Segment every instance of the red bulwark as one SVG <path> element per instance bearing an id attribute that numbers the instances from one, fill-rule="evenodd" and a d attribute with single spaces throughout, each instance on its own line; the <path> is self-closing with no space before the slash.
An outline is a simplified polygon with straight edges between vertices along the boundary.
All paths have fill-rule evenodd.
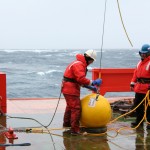
<path id="1" fill-rule="evenodd" d="M 98 78 L 101 78 L 102 80 L 102 85 L 100 87 L 100 93 L 101 95 L 105 95 L 106 92 L 131 92 L 130 89 L 130 85 L 131 79 L 133 75 L 134 69 L 130 68 L 110 68 L 106 69 L 107 68 L 103 69 L 92 69 L 92 79 L 94 80 Z"/>
<path id="2" fill-rule="evenodd" d="M 6 74 L 2 73 L 1 71 L 0 73 L 0 113 L 6 113 L 7 108 L 6 105 Z"/>

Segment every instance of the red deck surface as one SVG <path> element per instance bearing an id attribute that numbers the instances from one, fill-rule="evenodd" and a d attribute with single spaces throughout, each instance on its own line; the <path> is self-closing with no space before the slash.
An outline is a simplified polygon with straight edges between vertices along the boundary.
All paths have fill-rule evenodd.
<path id="1" fill-rule="evenodd" d="M 140 149 L 144 149 L 145 146 L 149 146 L 149 139 L 148 132 L 142 130 L 145 130 L 145 125 L 142 129 L 136 130 L 123 130 L 118 136 L 115 131 L 120 128 L 125 127 L 130 128 L 130 122 L 122 121 L 120 122 L 118 121 L 112 124 L 108 125 L 108 129 L 110 128 L 114 128 L 114 131 L 110 131 L 106 134 L 102 136 L 79 136 L 75 137 L 65 133 L 63 129 L 62 131 L 63 114 L 65 109 L 65 100 L 61 99 L 58 106 L 57 112 L 52 123 L 49 128 L 53 134 L 51 135 L 47 133 L 35 133 L 15 132 L 18 138 L 13 141 L 14 144 L 27 143 L 31 143 L 31 146 L 25 146 L 19 147 L 21 146 L 0 147 L 1 150 L 13 149 L 18 150 L 36 150 L 34 149 L 47 150 L 51 149 L 60 150 L 64 149 L 69 150 L 75 149 L 73 150 L 94 149 L 104 149 L 108 150 L 125 149 L 128 147 L 128 149 L 135 149 L 140 147 Z M 34 127 L 42 129 L 41 125 L 36 122 L 32 120 L 26 119 L 20 119 L 10 118 L 9 116 L 20 117 L 24 117 L 33 118 L 37 120 L 42 124 L 46 125 L 50 122 L 52 118 L 57 105 L 58 99 L 52 98 L 18 98 L 14 99 L 7 99 L 7 109 L 8 117 L 4 116 L 1 117 L 1 123 L 3 126 L 12 127 L 13 129 L 22 128 L 30 128 Z M 116 97 L 114 98 L 107 98 L 110 103 L 115 101 L 122 100 L 131 100 L 133 97 Z M 9 144 L 9 142 L 7 138 L 1 134 L 0 139 L 0 143 Z M 140 134 L 144 138 L 142 141 Z M 58 131 L 57 128 L 62 129 Z M 148 142 L 141 142 L 146 140 Z M 146 148 L 149 149 L 150 147 Z"/>
<path id="2" fill-rule="evenodd" d="M 56 107 L 58 100 L 59 99 L 53 98 L 16 98 L 12 99 L 7 99 L 7 113 L 16 113 L 14 114 L 19 113 L 34 114 L 38 113 L 43 114 L 48 113 L 54 111 L 54 110 Z M 61 99 L 59 103 L 58 109 L 59 109 L 58 111 L 60 112 L 64 111 L 65 107 L 65 100 L 63 99 Z"/>
<path id="3" fill-rule="evenodd" d="M 38 113 L 42 114 L 52 112 L 56 107 L 58 100 L 57 98 L 14 98 L 12 99 L 7 99 L 7 113 L 21 113 L 34 114 Z M 110 103 L 112 103 L 116 101 L 123 100 L 128 100 L 126 101 L 133 99 L 133 97 L 110 97 L 112 98 L 107 98 Z M 60 113 L 64 112 L 66 104 L 64 99 L 62 98 L 59 103 L 58 110 Z"/>

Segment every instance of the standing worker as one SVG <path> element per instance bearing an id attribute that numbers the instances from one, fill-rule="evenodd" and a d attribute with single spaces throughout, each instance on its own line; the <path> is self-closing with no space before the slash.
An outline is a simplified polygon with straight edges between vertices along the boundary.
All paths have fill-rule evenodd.
<path id="1" fill-rule="evenodd" d="M 96 89 L 95 85 L 99 87 L 102 82 L 102 81 L 103 80 L 99 79 L 92 81 L 90 79 L 86 78 L 87 68 L 87 66 L 94 62 L 96 59 L 96 51 L 94 50 L 88 50 L 83 54 L 85 55 L 79 54 L 76 55 L 76 60 L 69 64 L 66 69 L 64 73 L 64 75 L 62 83 L 62 92 L 65 98 L 66 102 L 66 108 L 65 110 L 63 123 L 63 127 L 71 127 L 71 133 L 72 135 L 76 135 L 80 134 L 79 121 L 80 121 L 81 111 L 80 92 L 80 87 L 85 87 L 95 92 L 97 92 L 97 87 Z"/>
<path id="2" fill-rule="evenodd" d="M 150 88 L 150 45 L 146 44 L 144 44 L 139 52 L 140 58 L 141 56 L 141 61 L 139 61 L 135 70 L 130 84 L 131 90 L 135 92 L 134 107 L 138 106 L 142 100 L 143 100 L 146 95 L 146 94 Z M 136 110 L 136 121 L 131 123 L 131 124 L 133 127 L 138 125 L 143 118 L 144 117 L 144 113 L 145 108 L 144 105 L 144 101 Z M 147 112 L 145 112 L 147 114 L 146 117 L 148 122 L 150 123 L 150 106 L 147 107 Z M 150 129 L 150 124 L 149 125 L 148 123 L 147 128 Z M 143 125 L 143 120 L 140 125 Z"/>

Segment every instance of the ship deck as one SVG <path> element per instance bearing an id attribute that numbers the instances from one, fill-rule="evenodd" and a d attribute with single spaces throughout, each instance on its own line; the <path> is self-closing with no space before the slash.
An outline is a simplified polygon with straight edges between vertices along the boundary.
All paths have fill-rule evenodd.
<path id="1" fill-rule="evenodd" d="M 108 150 L 132 149 L 132 150 L 140 148 L 141 149 L 150 148 L 150 131 L 146 129 L 146 125 L 144 122 L 144 126 L 139 128 L 135 130 L 130 128 L 131 118 L 125 117 L 123 119 L 119 120 L 114 123 L 107 125 L 107 132 L 104 134 L 99 135 L 99 134 L 95 135 L 93 134 L 76 136 L 72 136 L 66 133 L 64 128 L 63 130 L 62 125 L 63 116 L 65 108 L 65 100 L 63 99 L 60 100 L 56 113 L 55 112 L 56 106 L 57 108 L 58 99 L 52 98 L 19 98 L 9 99 L 8 97 L 7 104 L 7 114 L 0 117 L 0 124 L 3 126 L 0 126 L 1 131 L 0 135 L 0 143 L 9 145 L 0 145 L 0 150 L 12 149 L 19 150 L 17 149 L 26 150 L 33 150 L 37 149 L 48 150 L 85 150 L 92 150 L 90 149 L 99 150 L 103 149 Z M 10 127 L 14 130 L 14 134 L 19 138 L 14 140 L 7 139 L 3 132 L 5 130 L 9 129 Z M 118 97 L 116 98 L 107 98 L 110 103 L 120 100 L 128 100 L 132 98 L 128 97 Z M 24 144 L 22 143 L 27 143 L 31 145 L 18 146 L 20 144 Z M 30 130 L 32 132 L 25 132 Z M 10 145 L 12 143 L 17 145 Z M 125 127 L 127 129 L 122 129 Z M 47 126 L 47 129 L 44 127 Z"/>

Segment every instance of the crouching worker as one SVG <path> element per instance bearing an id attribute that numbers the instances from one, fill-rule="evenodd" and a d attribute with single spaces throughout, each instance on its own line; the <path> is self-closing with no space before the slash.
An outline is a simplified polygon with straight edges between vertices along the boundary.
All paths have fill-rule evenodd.
<path id="1" fill-rule="evenodd" d="M 64 73 L 64 75 L 62 83 L 62 92 L 66 101 L 66 107 L 64 115 L 63 123 L 63 127 L 71 127 L 71 133 L 72 135 L 76 135 L 80 134 L 80 129 L 79 124 L 81 113 L 80 91 L 81 86 L 82 87 L 85 87 L 95 92 L 97 92 L 97 87 L 96 89 L 95 85 L 100 86 L 103 80 L 99 79 L 92 81 L 90 79 L 86 78 L 87 68 L 87 66 L 94 62 L 96 59 L 96 54 L 95 50 L 88 50 L 83 54 L 85 55 L 79 54 L 76 55 L 76 60 L 69 64 L 66 69 Z"/>

